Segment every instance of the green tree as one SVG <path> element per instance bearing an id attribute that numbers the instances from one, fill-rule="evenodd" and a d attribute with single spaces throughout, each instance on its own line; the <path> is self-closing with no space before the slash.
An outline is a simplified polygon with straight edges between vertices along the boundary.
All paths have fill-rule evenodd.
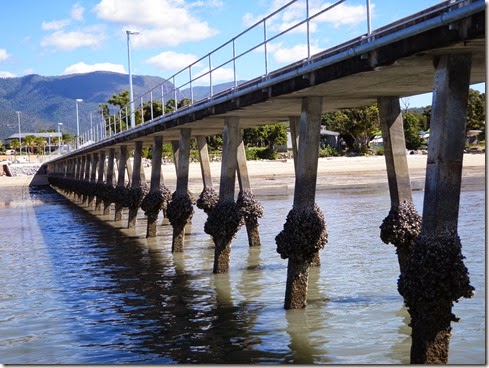
<path id="1" fill-rule="evenodd" d="M 467 111 L 467 117 L 466 130 L 480 130 L 482 131 L 481 135 L 485 136 L 485 119 L 486 115 L 485 106 L 485 94 L 473 89 L 469 89 L 469 93 Z"/>
<path id="2" fill-rule="evenodd" d="M 36 145 L 35 146 L 36 136 L 34 135 L 28 135 L 24 138 L 24 142 L 27 148 L 28 157 L 29 163 L 30 161 L 30 157 L 31 153 L 34 153 L 34 149 Z"/>
<path id="3" fill-rule="evenodd" d="M 350 150 L 359 153 L 365 153 L 368 149 L 370 140 L 374 137 L 376 132 L 380 129 L 379 113 L 377 105 L 364 106 L 359 108 L 351 108 L 329 113 L 323 115 L 322 119 L 322 123 L 326 125 L 329 130 L 337 131 L 345 141 Z"/>
<path id="4" fill-rule="evenodd" d="M 34 144 L 38 149 L 38 153 L 40 150 L 41 154 L 43 154 L 45 153 L 45 147 L 47 143 L 46 140 L 46 138 L 42 137 L 37 137 L 36 136 Z M 42 148 L 42 149 L 39 148 L 43 147 Z"/>
<path id="5" fill-rule="evenodd" d="M 17 139 L 12 139 L 9 144 L 10 148 L 14 150 L 14 161 L 16 161 L 17 148 L 20 152 L 21 146 L 21 144 L 19 140 Z"/>
<path id="6" fill-rule="evenodd" d="M 261 147 L 265 146 L 273 151 L 276 149 L 276 145 L 282 145 L 287 143 L 287 124 L 283 123 L 274 123 L 261 126 L 254 128 L 249 128 L 244 130 L 243 135 L 243 139 L 244 143 L 248 146 Z"/>
<path id="7" fill-rule="evenodd" d="M 421 145 L 423 141 L 420 137 L 420 131 L 423 124 L 421 123 L 424 121 L 425 117 L 422 115 L 411 113 L 404 113 L 403 119 L 404 131 L 405 136 L 406 148 L 410 150 L 417 150 Z"/>

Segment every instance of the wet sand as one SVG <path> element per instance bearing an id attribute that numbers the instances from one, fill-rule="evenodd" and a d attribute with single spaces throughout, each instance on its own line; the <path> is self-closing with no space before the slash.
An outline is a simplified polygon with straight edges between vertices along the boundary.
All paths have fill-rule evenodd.
<path id="1" fill-rule="evenodd" d="M 318 191 L 331 190 L 335 191 L 350 190 L 387 190 L 388 186 L 385 160 L 384 156 L 368 156 L 364 157 L 344 157 L 320 158 L 318 164 L 318 172 L 317 187 Z M 247 165 L 253 191 L 258 195 L 285 195 L 293 193 L 295 181 L 293 160 L 263 161 L 249 161 Z M 485 154 L 464 154 L 462 187 L 466 189 L 485 189 Z M 427 155 L 408 155 L 408 165 L 413 190 L 423 190 L 425 176 Z M 42 177 L 30 176 L 24 176 L 12 177 L 0 176 L 0 187 L 36 185 Z M 199 163 L 191 163 L 189 170 L 189 188 L 195 195 L 199 195 L 203 188 Z M 163 169 L 163 174 L 166 186 L 174 191 L 176 183 L 176 173 L 173 164 L 164 164 Z M 221 162 L 211 162 L 211 171 L 214 189 L 219 189 L 219 177 L 221 166 Z M 146 178 L 149 182 L 151 175 L 151 168 L 146 166 L 145 171 Z"/>

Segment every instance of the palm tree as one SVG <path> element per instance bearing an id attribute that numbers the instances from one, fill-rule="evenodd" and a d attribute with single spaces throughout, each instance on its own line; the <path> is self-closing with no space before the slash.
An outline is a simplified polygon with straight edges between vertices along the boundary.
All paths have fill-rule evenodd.
<path id="1" fill-rule="evenodd" d="M 16 154 L 18 148 L 20 151 L 21 145 L 21 144 L 19 140 L 17 139 L 12 139 L 9 144 L 10 148 L 14 150 L 14 163 L 16 160 Z"/>
<path id="2" fill-rule="evenodd" d="M 42 147 L 41 153 L 43 156 L 45 152 L 46 138 L 42 137 L 36 137 L 34 142 L 36 147 L 40 148 Z"/>
<path id="3" fill-rule="evenodd" d="M 36 138 L 34 135 L 27 135 L 24 139 L 25 145 L 27 146 L 28 158 L 29 162 L 31 161 L 30 158 L 31 153 L 33 153 L 33 150 L 35 146 L 35 142 Z"/>

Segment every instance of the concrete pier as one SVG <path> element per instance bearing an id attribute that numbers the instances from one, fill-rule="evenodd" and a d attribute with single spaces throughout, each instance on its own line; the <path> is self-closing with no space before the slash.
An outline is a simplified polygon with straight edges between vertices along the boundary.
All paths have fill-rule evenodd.
<path id="1" fill-rule="evenodd" d="M 96 187 L 97 189 L 95 206 L 95 210 L 97 211 L 101 211 L 103 199 L 104 192 L 103 187 L 105 186 L 104 182 L 105 176 L 104 171 L 105 167 L 106 157 L 105 151 L 100 151 L 99 157 L 98 168 L 97 179 L 97 183 Z"/>
<path id="2" fill-rule="evenodd" d="M 190 220 L 194 212 L 192 199 L 189 194 L 188 187 L 189 163 L 190 153 L 191 129 L 181 129 L 180 134 L 180 138 L 178 148 L 178 158 L 176 158 L 178 166 L 177 173 L 177 187 L 172 199 L 168 206 L 167 214 L 170 222 L 173 227 L 172 248 L 172 252 L 183 252 L 185 236 L 185 227 Z"/>
<path id="3" fill-rule="evenodd" d="M 276 237 L 277 251 L 283 259 L 288 259 L 287 279 L 284 305 L 285 309 L 301 309 L 306 307 L 309 269 L 311 263 L 318 251 L 323 248 L 327 241 L 326 227 L 323 214 L 315 203 L 315 197 L 317 176 L 318 150 L 320 138 L 320 132 L 322 101 L 322 97 L 305 97 L 302 101 L 302 106 L 300 122 L 299 143 L 297 159 L 293 209 L 289 212 L 284 228 Z"/>
<path id="4" fill-rule="evenodd" d="M 464 264 L 460 240 L 457 231 L 463 154 L 465 143 L 465 135 L 466 113 L 471 65 L 471 55 L 444 55 L 435 59 L 435 76 L 425 188 L 421 233 L 413 245 L 405 270 L 400 277 L 398 287 L 409 309 L 412 331 L 411 364 L 447 364 L 451 331 L 451 322 L 459 320 L 452 312 L 453 302 L 457 302 L 461 297 L 470 298 L 473 294 L 473 288 L 470 283 L 467 269 Z"/>
<path id="5" fill-rule="evenodd" d="M 111 193 L 114 189 L 113 182 L 114 184 L 114 171 L 115 149 L 110 147 L 107 162 L 106 188 L 106 194 L 103 201 L 103 215 L 110 216 L 111 198 Z"/>
<path id="6" fill-rule="evenodd" d="M 405 270 L 406 264 L 412 244 L 419 234 L 421 226 L 421 217 L 416 210 L 413 203 L 409 171 L 406 154 L 406 148 L 402 116 L 398 97 L 378 97 L 378 104 L 383 141 L 384 153 L 386 163 L 391 205 L 390 211 L 380 227 L 381 231 L 380 235 L 383 242 L 393 244 L 396 248 L 401 273 Z"/>
<path id="7" fill-rule="evenodd" d="M 122 221 L 123 200 L 125 185 L 125 179 L 127 156 L 127 145 L 121 145 L 118 157 L 118 170 L 117 185 L 114 191 L 114 198 L 115 206 L 114 221 Z"/>
<path id="8" fill-rule="evenodd" d="M 208 151 L 207 141 L 205 136 L 198 136 L 196 137 L 199 153 L 199 159 L 200 165 L 203 184 L 203 189 L 196 203 L 197 207 L 208 213 L 214 208 L 217 203 L 219 198 L 217 193 L 214 189 L 213 184 L 210 166 L 210 161 Z"/>
<path id="9" fill-rule="evenodd" d="M 147 192 L 147 187 L 144 179 L 141 172 L 142 170 L 142 157 L 143 141 L 136 141 L 135 144 L 134 156 L 132 170 L 132 176 L 131 185 L 128 192 L 128 203 L 129 211 L 128 224 L 128 228 L 136 228 L 137 215 L 140 204 Z"/>
<path id="10" fill-rule="evenodd" d="M 215 246 L 214 264 L 213 273 L 228 273 L 229 267 L 231 248 L 231 241 L 241 225 L 241 216 L 237 205 L 234 199 L 236 174 L 237 170 L 237 152 L 238 146 L 241 140 L 241 136 L 238 117 L 227 117 L 224 122 L 223 143 L 219 197 L 219 201 L 209 214 L 205 227 L 205 232 L 212 236 Z"/>

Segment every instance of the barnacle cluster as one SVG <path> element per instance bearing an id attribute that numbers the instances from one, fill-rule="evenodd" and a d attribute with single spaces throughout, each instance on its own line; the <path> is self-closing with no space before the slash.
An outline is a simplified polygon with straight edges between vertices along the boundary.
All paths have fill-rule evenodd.
<path id="1" fill-rule="evenodd" d="M 171 198 L 171 192 L 165 185 L 160 185 L 158 188 L 150 190 L 144 198 L 141 203 L 141 208 L 144 212 L 146 216 L 151 216 L 156 217 L 161 209 L 166 209 L 169 202 Z"/>
<path id="2" fill-rule="evenodd" d="M 239 192 L 237 200 L 237 205 L 239 209 L 241 215 L 247 223 L 257 223 L 257 219 L 262 217 L 264 213 L 264 210 L 262 205 L 255 197 L 251 190 L 245 189 Z"/>
<path id="3" fill-rule="evenodd" d="M 131 208 L 138 208 L 140 205 L 145 196 L 149 191 L 149 187 L 147 183 L 146 182 L 142 182 L 139 186 L 135 186 L 135 187 L 132 186 L 127 189 L 129 189 L 127 194 L 128 196 L 127 200 L 129 204 L 128 207 Z"/>
<path id="4" fill-rule="evenodd" d="M 129 207 L 131 203 L 130 204 L 129 197 L 129 191 L 130 187 L 129 186 L 117 185 L 114 189 L 112 193 L 112 202 L 124 208 L 125 207 Z"/>
<path id="5" fill-rule="evenodd" d="M 315 254 L 321 249 L 323 249 L 328 239 L 324 216 L 316 203 L 313 208 L 306 208 L 298 210 L 294 208 L 288 213 L 287 218 L 282 231 L 276 237 L 277 251 L 283 259 L 289 258 L 298 262 L 302 261 L 310 263 L 313 259 Z"/>
<path id="6" fill-rule="evenodd" d="M 473 296 L 474 289 L 470 284 L 468 271 L 464 264 L 460 240 L 455 230 L 446 229 L 432 235 L 421 234 L 414 243 L 405 270 L 401 275 L 398 281 L 398 290 L 404 299 L 412 316 L 417 314 L 428 315 L 437 315 L 446 310 L 447 305 L 451 306 L 462 297 L 469 298 Z M 417 319 L 413 319 L 415 324 Z"/>
<path id="7" fill-rule="evenodd" d="M 192 218 L 194 211 L 193 207 L 194 199 L 189 192 L 183 193 L 177 191 L 172 195 L 172 199 L 167 208 L 167 216 L 171 224 L 176 231 L 182 231 L 187 223 Z"/>
<path id="8" fill-rule="evenodd" d="M 392 208 L 380 227 L 381 230 L 380 235 L 382 241 L 386 244 L 390 243 L 398 247 L 410 247 L 411 243 L 417 238 L 421 229 L 422 218 L 417 212 L 412 202 L 408 202 L 404 201 L 399 207 L 398 209 Z"/>
<path id="9" fill-rule="evenodd" d="M 212 211 L 209 212 L 207 220 L 204 227 L 204 231 L 208 234 L 212 236 L 215 243 L 228 244 L 242 225 L 242 217 L 240 213 L 238 205 L 232 200 L 220 200 L 215 206 Z"/>
<path id="10" fill-rule="evenodd" d="M 208 213 L 214 208 L 217 203 L 219 199 L 219 197 L 216 191 L 211 187 L 205 187 L 196 202 L 197 207 L 202 210 L 206 213 Z"/>

